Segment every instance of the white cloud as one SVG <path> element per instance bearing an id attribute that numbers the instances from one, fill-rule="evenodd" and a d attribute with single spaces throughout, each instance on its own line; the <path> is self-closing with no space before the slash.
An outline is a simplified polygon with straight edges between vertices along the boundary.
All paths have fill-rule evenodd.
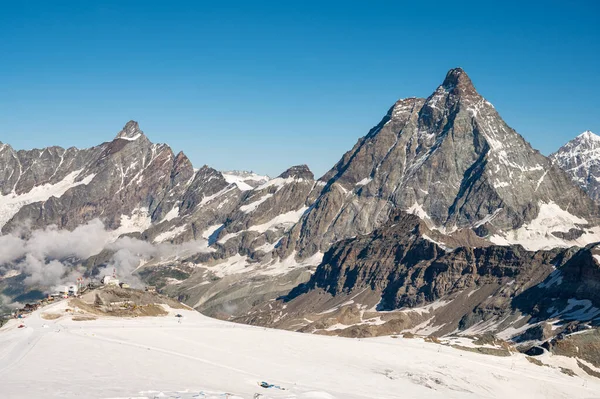
<path id="1" fill-rule="evenodd" d="M 107 231 L 100 220 L 95 219 L 70 231 L 61 230 L 54 226 L 31 231 L 25 226 L 17 233 L 0 236 L 0 273 L 15 269 L 26 275 L 24 282 L 27 285 L 38 285 L 49 289 L 58 285 L 72 282 L 84 272 L 78 263 L 106 249 L 114 253 L 105 269 L 116 269 L 119 279 L 134 284 L 142 284 L 133 273 L 142 262 L 155 258 L 162 258 L 184 254 L 192 254 L 208 250 L 206 242 L 190 242 L 178 245 L 166 243 L 154 244 L 141 240 L 125 236 L 114 240 L 114 235 Z"/>

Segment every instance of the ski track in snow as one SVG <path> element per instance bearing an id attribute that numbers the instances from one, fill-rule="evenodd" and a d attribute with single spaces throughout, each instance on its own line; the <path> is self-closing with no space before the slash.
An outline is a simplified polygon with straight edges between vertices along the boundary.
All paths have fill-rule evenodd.
<path id="1" fill-rule="evenodd" d="M 151 398 L 251 399 L 259 392 L 261 399 L 333 399 L 452 398 L 574 398 L 595 397 L 600 390 L 600 381 L 584 376 L 569 377 L 554 368 L 532 365 L 521 354 L 503 358 L 466 352 L 416 339 L 382 337 L 362 340 L 297 333 L 236 324 L 211 319 L 189 310 L 170 310 L 169 316 L 150 318 L 121 318 L 101 317 L 93 321 L 72 321 L 70 314 L 54 321 L 40 318 L 41 312 L 60 313 L 67 307 L 67 302 L 60 302 L 37 311 L 22 321 L 14 320 L 0 330 L 0 397 L 9 399 L 30 398 L 100 398 L 104 399 Z M 262 388 L 257 385 L 262 381 L 281 386 L 284 390 Z M 181 325 L 173 315 L 177 313 L 183 314 Z M 17 329 L 21 321 L 28 327 Z"/>

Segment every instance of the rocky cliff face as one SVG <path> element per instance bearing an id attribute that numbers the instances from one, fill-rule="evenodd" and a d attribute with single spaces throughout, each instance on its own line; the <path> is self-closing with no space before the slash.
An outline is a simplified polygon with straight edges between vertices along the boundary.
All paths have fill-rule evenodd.
<path id="1" fill-rule="evenodd" d="M 381 299 L 377 309 L 386 310 L 422 306 L 461 291 L 490 283 L 506 283 L 512 280 L 521 279 L 530 284 L 537 280 L 530 275 L 535 272 L 538 280 L 551 272 L 553 265 L 560 261 L 558 253 L 550 252 L 528 252 L 517 246 L 511 247 L 486 246 L 477 248 L 461 247 L 452 250 L 447 245 L 448 239 L 432 231 L 416 216 L 402 212 L 393 216 L 386 226 L 369 234 L 335 244 L 327 253 L 307 287 L 323 289 L 333 295 L 355 292 L 366 287 L 381 292 Z M 517 284 L 516 288 L 522 289 L 524 284 Z"/>
<path id="2" fill-rule="evenodd" d="M 298 262 L 319 258 L 334 242 L 360 234 L 368 234 L 388 220 L 390 214 L 399 209 L 418 215 L 430 228 L 449 234 L 469 228 L 486 241 L 501 244 L 519 243 L 530 249 L 585 244 L 600 239 L 600 230 L 597 226 L 597 206 L 557 167 L 536 151 L 502 120 L 491 104 L 478 94 L 466 73 L 461 68 L 450 70 L 443 82 L 428 99 L 408 98 L 394 104 L 379 124 L 364 137 L 327 173 L 317 181 L 306 166 L 292 167 L 274 180 L 248 172 L 218 172 L 206 166 L 196 172 L 184 153 L 174 154 L 167 145 L 151 143 L 135 122 L 129 122 L 112 141 L 86 150 L 53 148 L 18 152 L 4 144 L 0 148 L 2 208 L 0 218 L 5 234 L 26 222 L 37 228 L 53 224 L 68 230 L 95 218 L 102 218 L 107 228 L 123 233 L 138 232 L 149 240 L 181 242 L 210 237 L 211 245 L 223 249 L 224 256 L 246 255 L 255 260 L 266 255 L 282 260 L 292 257 Z"/>
<path id="3" fill-rule="evenodd" d="M 59 230 L 72 231 L 98 219 L 106 231 L 100 240 L 116 240 L 120 236 L 128 235 L 148 243 L 128 252 L 129 272 L 139 264 L 145 267 L 139 270 L 146 278 L 162 287 L 172 283 L 178 296 L 183 280 L 210 282 L 212 290 L 222 286 L 215 282 L 224 279 L 229 280 L 228 290 L 234 292 L 232 280 L 239 281 L 239 293 L 232 293 L 233 297 L 248 298 L 249 276 L 260 276 L 254 289 L 269 297 L 283 294 L 282 287 L 290 289 L 307 277 L 299 277 L 283 284 L 276 282 L 279 277 L 293 272 L 300 276 L 305 276 L 305 266 L 293 260 L 282 261 L 276 254 L 281 239 L 310 207 L 318 195 L 320 186 L 306 165 L 293 166 L 274 179 L 249 172 L 220 172 L 208 166 L 195 169 L 183 153 L 175 154 L 166 144 L 154 144 L 143 133 L 136 122 L 131 121 L 110 141 L 89 149 L 64 149 L 56 147 L 41 150 L 15 151 L 8 145 L 0 145 L 0 220 L 3 233 L 10 237 L 30 237 L 52 225 Z M 97 248 L 99 252 L 87 260 L 68 256 L 68 261 L 51 254 L 40 254 L 39 267 L 49 267 L 54 262 L 61 262 L 66 270 L 75 269 L 80 262 L 90 269 L 86 272 L 79 269 L 78 273 L 92 274 L 114 262 L 115 249 L 102 250 L 102 241 Z M 19 286 L 18 290 L 9 290 L 11 299 L 33 287 L 23 287 L 26 245 L 21 255 L 0 258 L 0 289 Z M 218 298 L 212 297 L 205 306 L 220 311 L 214 303 Z M 191 298 L 200 295 L 196 281 L 193 293 L 184 293 Z M 175 255 L 163 256 L 164 248 L 176 249 Z M 99 240 L 95 235 L 86 238 L 91 242 Z"/>
<path id="4" fill-rule="evenodd" d="M 470 227 L 481 236 L 502 244 L 519 243 L 531 249 L 574 243 L 583 244 L 600 238 L 598 229 L 589 234 L 589 227 L 596 226 L 598 209 L 588 196 L 572 183 L 567 175 L 527 143 L 522 137 L 505 123 L 491 104 L 478 94 L 469 78 L 462 69 L 450 70 L 443 82 L 428 99 L 410 98 L 400 100 L 392 106 L 381 122 L 364 137 L 327 173 L 320 180 L 326 186 L 314 207 L 291 232 L 287 245 L 297 249 L 301 256 L 309 256 L 318 251 L 325 251 L 333 242 L 359 234 L 366 234 L 384 223 L 394 209 L 399 208 L 419 216 L 430 226 L 444 232 Z M 549 213 L 561 213 L 565 216 L 551 226 L 545 222 Z M 578 242 L 570 242 L 562 233 L 578 234 Z"/>
<path id="5" fill-rule="evenodd" d="M 5 214 L 3 232 L 9 232 L 19 225 L 28 222 L 33 229 L 51 225 L 56 225 L 60 228 L 72 229 L 92 219 L 101 217 L 109 229 L 123 228 L 123 232 L 142 231 L 152 223 L 161 220 L 176 204 L 174 200 L 181 196 L 194 174 L 191 163 L 183 153 L 175 155 L 167 145 L 151 143 L 139 128 L 137 123 L 132 121 L 127 124 L 114 140 L 86 150 L 56 148 L 14 152 L 10 147 L 2 151 L 6 166 L 3 170 L 12 169 L 13 173 L 10 179 L 5 180 L 1 190 L 6 193 L 1 201 L 13 203 L 12 214 Z M 126 224 L 134 214 L 137 220 L 136 226 Z"/>
<path id="6" fill-rule="evenodd" d="M 311 332 L 349 336 L 372 336 L 409 332 L 427 335 L 432 334 L 440 336 L 452 333 L 466 335 L 492 333 L 521 344 L 553 338 L 562 333 L 600 326 L 600 298 L 597 293 L 600 282 L 598 250 L 594 244 L 582 249 L 572 248 L 558 248 L 550 250 L 528 251 L 519 246 L 450 247 L 458 241 L 429 228 L 419 217 L 399 211 L 386 224 L 372 233 L 337 242 L 325 254 L 323 260 L 308 282 L 300 285 L 276 302 L 258 306 L 237 320 L 258 324 Z"/>
<path id="7" fill-rule="evenodd" d="M 590 131 L 586 131 L 567 143 L 549 157 L 554 163 L 564 170 L 573 180 L 577 184 L 597 202 L 600 200 L 600 137 Z"/>
<path id="8" fill-rule="evenodd" d="M 275 250 L 284 234 L 290 229 L 309 208 L 314 200 L 313 189 L 315 185 L 314 177 L 306 165 L 291 167 L 277 177 L 247 193 L 237 209 L 229 216 L 227 221 L 219 228 L 219 232 L 216 238 L 218 243 L 227 249 L 233 255 L 239 252 L 258 251 L 265 255 L 255 254 L 262 259 Z"/>

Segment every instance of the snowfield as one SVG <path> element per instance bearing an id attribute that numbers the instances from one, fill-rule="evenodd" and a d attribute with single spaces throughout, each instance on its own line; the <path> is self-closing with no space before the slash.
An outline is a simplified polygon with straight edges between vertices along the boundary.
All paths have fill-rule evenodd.
<path id="1" fill-rule="evenodd" d="M 524 355 L 498 357 L 473 353 L 415 339 L 385 337 L 361 340 L 296 333 L 236 324 L 211 319 L 190 310 L 170 310 L 169 316 L 129 318 L 101 317 L 95 320 L 74 321 L 66 311 L 67 303 L 61 302 L 36 311 L 24 320 L 25 328 L 17 328 L 19 321 L 11 320 L 0 332 L 0 395 L 3 399 L 26 398 L 187 398 L 221 399 L 257 398 L 317 399 L 464 398 L 600 398 L 600 381 L 579 372 L 573 359 L 551 356 L 544 358 L 545 363 L 573 366 L 576 376 L 569 376 L 552 367 L 542 367 L 529 363 Z M 57 320 L 44 320 L 41 312 L 61 314 Z M 260 381 L 280 386 L 286 390 L 258 387 Z M 176 312 L 183 315 L 180 324 Z"/>

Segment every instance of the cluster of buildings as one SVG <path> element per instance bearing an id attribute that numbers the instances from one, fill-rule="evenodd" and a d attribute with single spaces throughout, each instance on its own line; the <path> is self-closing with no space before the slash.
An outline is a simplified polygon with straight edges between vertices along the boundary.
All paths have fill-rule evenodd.
<path id="1" fill-rule="evenodd" d="M 47 297 L 32 303 L 26 303 L 24 307 L 16 310 L 12 312 L 12 318 L 21 318 L 26 317 L 26 315 L 40 308 L 41 307 L 53 302 L 58 299 L 63 299 L 78 296 L 81 291 L 81 285 L 78 280 L 78 283 L 59 287 L 52 293 L 47 296 Z"/>
<path id="2" fill-rule="evenodd" d="M 126 283 L 122 282 L 120 282 L 115 276 L 105 275 L 101 280 L 101 284 L 105 286 L 117 286 L 123 288 L 130 288 L 130 285 Z"/>
<path id="3" fill-rule="evenodd" d="M 60 287 L 53 293 L 48 296 L 56 298 L 58 297 L 62 298 L 66 298 L 70 297 L 77 296 L 80 290 L 80 285 L 78 284 L 76 285 L 69 285 Z"/>
<path id="4" fill-rule="evenodd" d="M 125 288 L 130 288 L 129 284 L 119 281 L 114 274 L 105 276 L 100 280 L 100 284 L 91 282 L 86 285 L 83 284 L 83 278 L 78 279 L 76 284 L 71 284 L 57 287 L 57 289 L 47 297 L 33 303 L 27 303 L 23 308 L 15 310 L 11 315 L 14 318 L 22 318 L 41 307 L 60 299 L 66 299 L 70 297 L 77 297 L 88 289 L 93 289 L 102 286 L 111 286 Z M 146 291 L 155 292 L 155 287 L 146 287 Z"/>
<path id="5" fill-rule="evenodd" d="M 46 304 L 41 302 L 45 300 L 43 300 L 35 303 L 27 303 L 23 308 L 14 310 L 11 315 L 14 318 L 22 318 L 26 317 L 26 315 L 36 310 L 44 304 Z"/>

